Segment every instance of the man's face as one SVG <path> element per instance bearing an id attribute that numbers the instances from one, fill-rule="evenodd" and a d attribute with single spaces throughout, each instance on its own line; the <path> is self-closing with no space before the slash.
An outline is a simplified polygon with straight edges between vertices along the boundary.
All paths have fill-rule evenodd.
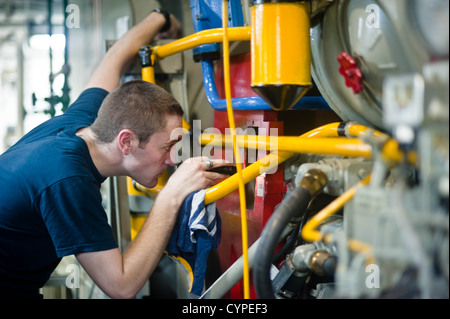
<path id="1" fill-rule="evenodd" d="M 165 118 L 167 119 L 167 124 L 165 128 L 155 133 L 151 136 L 149 141 L 144 148 L 135 148 L 132 154 L 132 158 L 128 168 L 129 176 L 144 187 L 151 188 L 156 186 L 158 179 L 166 170 L 170 166 L 175 164 L 170 157 L 171 149 L 178 141 L 182 137 L 172 133 L 180 131 L 182 123 L 181 117 L 177 115 L 169 115 Z"/>

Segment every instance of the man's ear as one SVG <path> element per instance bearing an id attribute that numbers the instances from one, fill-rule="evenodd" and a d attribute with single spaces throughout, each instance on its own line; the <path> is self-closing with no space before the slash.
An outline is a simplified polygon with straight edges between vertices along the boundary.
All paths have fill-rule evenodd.
<path id="1" fill-rule="evenodd" d="M 118 141 L 118 146 L 124 155 L 129 155 L 132 151 L 135 146 L 135 143 L 136 137 L 132 130 L 126 129 L 124 129 L 119 132 L 117 139 Z"/>

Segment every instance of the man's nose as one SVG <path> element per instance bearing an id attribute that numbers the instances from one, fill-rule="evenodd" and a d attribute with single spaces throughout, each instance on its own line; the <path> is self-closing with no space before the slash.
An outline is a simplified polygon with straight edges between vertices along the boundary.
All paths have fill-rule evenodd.
<path id="1" fill-rule="evenodd" d="M 164 163 L 169 166 L 173 166 L 177 164 L 174 160 L 173 158 L 172 160 L 172 156 L 169 154 L 165 160 Z"/>

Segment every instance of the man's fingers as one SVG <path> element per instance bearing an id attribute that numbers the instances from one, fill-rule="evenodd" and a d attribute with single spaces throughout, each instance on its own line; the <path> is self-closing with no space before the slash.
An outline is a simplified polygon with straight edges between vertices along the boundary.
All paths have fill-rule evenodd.
<path id="1" fill-rule="evenodd" d="M 224 165 L 226 166 L 219 166 L 208 169 L 208 172 L 213 172 L 228 176 L 230 176 L 236 174 L 237 172 L 236 166 Z"/>
<path id="2" fill-rule="evenodd" d="M 204 164 L 204 168 L 206 169 L 210 169 L 215 167 L 228 166 L 233 166 L 234 164 L 222 159 L 212 159 L 208 157 L 204 156 L 200 156 L 202 157 L 196 157 L 190 158 L 183 162 L 184 163 L 200 163 Z"/>

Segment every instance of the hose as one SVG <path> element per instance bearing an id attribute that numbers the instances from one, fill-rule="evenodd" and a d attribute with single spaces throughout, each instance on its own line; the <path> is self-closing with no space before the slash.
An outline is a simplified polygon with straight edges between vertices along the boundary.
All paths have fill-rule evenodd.
<path id="1" fill-rule="evenodd" d="M 327 182 L 326 176 L 321 170 L 313 169 L 306 173 L 304 177 L 298 184 L 291 193 L 289 193 L 277 208 L 266 224 L 260 237 L 259 251 L 256 254 L 253 271 L 253 280 L 258 298 L 263 299 L 275 299 L 272 287 L 272 283 L 270 277 L 270 270 L 273 258 L 274 251 L 282 233 L 292 219 L 300 217 L 304 214 L 312 198 L 323 189 Z"/>

